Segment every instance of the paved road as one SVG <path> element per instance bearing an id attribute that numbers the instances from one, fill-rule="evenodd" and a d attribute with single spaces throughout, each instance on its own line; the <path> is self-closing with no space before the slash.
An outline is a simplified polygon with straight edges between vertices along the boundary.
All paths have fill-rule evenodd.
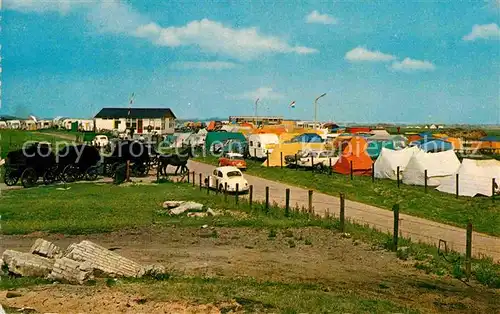
<path id="1" fill-rule="evenodd" d="M 446 241 L 449 249 L 465 253 L 466 231 L 463 229 L 400 213 L 400 232 L 405 238 L 410 238 L 414 241 L 437 245 L 441 239 Z M 265 179 L 248 175 L 244 176 L 254 188 L 254 201 L 265 201 L 265 186 L 270 187 L 270 200 L 285 205 L 285 189 L 290 188 L 290 206 L 308 207 L 308 190 Z M 393 232 L 393 212 L 364 204 L 346 200 L 345 205 L 345 218 L 363 224 L 367 224 L 383 232 Z M 496 261 L 500 263 L 500 238 L 473 232 L 473 256 L 485 255 L 490 256 Z M 326 214 L 339 216 L 340 204 L 339 198 L 314 191 L 313 198 L 313 211 L 322 216 Z M 214 166 L 197 162 L 189 161 L 189 170 L 202 173 L 204 177 L 213 171 Z M 199 180 L 198 174 L 195 180 Z"/>

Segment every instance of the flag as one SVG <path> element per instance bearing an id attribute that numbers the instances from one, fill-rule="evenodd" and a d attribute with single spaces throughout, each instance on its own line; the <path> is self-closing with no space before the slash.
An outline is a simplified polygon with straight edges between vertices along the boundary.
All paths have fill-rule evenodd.
<path id="1" fill-rule="evenodd" d="M 295 108 L 295 106 L 296 102 L 294 101 L 292 101 L 289 106 L 291 107 L 289 108 Z"/>

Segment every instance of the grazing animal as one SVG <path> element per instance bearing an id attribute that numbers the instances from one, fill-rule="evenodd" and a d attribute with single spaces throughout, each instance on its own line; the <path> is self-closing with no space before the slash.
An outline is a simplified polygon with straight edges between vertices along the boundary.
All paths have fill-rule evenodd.
<path id="1" fill-rule="evenodd" d="M 191 148 L 188 148 L 179 154 L 160 155 L 158 159 L 158 163 L 159 171 L 160 175 L 167 175 L 167 169 L 168 165 L 176 166 L 175 176 L 177 174 L 180 168 L 182 174 L 188 170 L 187 163 L 190 157 L 193 157 L 192 153 Z"/>

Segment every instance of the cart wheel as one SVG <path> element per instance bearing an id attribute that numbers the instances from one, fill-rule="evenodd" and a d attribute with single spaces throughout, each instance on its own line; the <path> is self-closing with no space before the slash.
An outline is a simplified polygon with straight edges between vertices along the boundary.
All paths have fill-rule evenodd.
<path id="1" fill-rule="evenodd" d="M 73 166 L 75 165 L 67 165 L 64 169 L 61 176 L 63 182 L 64 181 L 66 183 L 71 183 L 75 181 L 77 176 L 77 169 Z"/>
<path id="2" fill-rule="evenodd" d="M 97 179 L 98 175 L 98 168 L 95 166 L 93 166 L 89 168 L 86 170 L 85 176 L 85 179 L 89 181 L 95 181 Z"/>
<path id="3" fill-rule="evenodd" d="M 56 180 L 56 175 L 54 171 L 55 170 L 47 170 L 43 175 L 43 181 L 45 185 L 49 185 L 55 182 Z"/>
<path id="4" fill-rule="evenodd" d="M 32 168 L 28 168 L 24 170 L 21 176 L 21 182 L 23 186 L 23 187 L 28 188 L 33 187 L 36 183 L 38 179 L 38 177 L 36 171 Z"/>
<path id="5" fill-rule="evenodd" d="M 16 185 L 19 179 L 19 175 L 18 171 L 12 168 L 8 167 L 6 167 L 5 170 L 4 178 L 4 182 L 7 186 L 11 186 Z"/>
<path id="6" fill-rule="evenodd" d="M 141 163 L 137 163 L 139 164 L 134 164 L 132 168 L 132 175 L 136 177 L 142 177 L 147 176 L 147 175 L 149 172 L 149 167 L 147 164 Z"/>

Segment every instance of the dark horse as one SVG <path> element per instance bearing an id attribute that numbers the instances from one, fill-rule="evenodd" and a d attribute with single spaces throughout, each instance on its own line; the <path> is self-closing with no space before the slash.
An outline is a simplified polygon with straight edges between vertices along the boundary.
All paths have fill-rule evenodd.
<path id="1" fill-rule="evenodd" d="M 180 169 L 182 173 L 188 172 L 187 163 L 190 157 L 193 157 L 191 147 L 185 148 L 185 150 L 178 154 L 159 155 L 158 160 L 158 166 L 160 175 L 167 175 L 167 169 L 168 165 L 176 166 L 175 176 Z"/>

